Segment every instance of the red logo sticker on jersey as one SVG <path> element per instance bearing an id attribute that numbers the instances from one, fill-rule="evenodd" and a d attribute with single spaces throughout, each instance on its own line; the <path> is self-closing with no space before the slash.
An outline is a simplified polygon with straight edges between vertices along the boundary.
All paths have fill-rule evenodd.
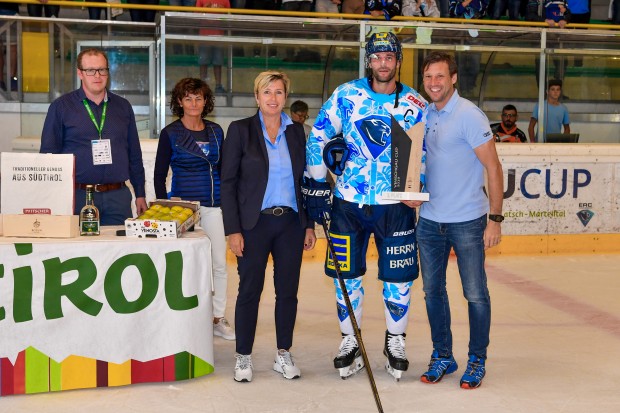
<path id="1" fill-rule="evenodd" d="M 426 107 L 426 103 L 423 101 L 419 99 L 412 94 L 408 93 L 410 94 L 407 94 L 406 99 L 416 106 L 422 110 Z"/>

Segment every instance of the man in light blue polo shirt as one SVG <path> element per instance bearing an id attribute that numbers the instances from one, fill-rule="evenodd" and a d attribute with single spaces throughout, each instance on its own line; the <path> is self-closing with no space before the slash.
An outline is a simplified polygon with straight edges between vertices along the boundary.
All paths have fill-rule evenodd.
<path id="1" fill-rule="evenodd" d="M 426 306 L 432 335 L 433 351 L 428 371 L 422 375 L 421 382 L 438 383 L 445 374 L 453 373 L 458 367 L 453 355 L 450 310 L 446 287 L 446 272 L 451 249 L 455 251 L 464 294 L 468 302 L 470 328 L 469 361 L 460 382 L 461 388 L 470 389 L 479 387 L 485 374 L 485 364 L 489 339 L 491 309 L 484 265 L 485 249 L 498 245 L 501 238 L 503 187 L 503 171 L 496 152 L 494 139 L 486 115 L 471 102 L 459 96 L 454 87 L 457 81 L 457 67 L 453 56 L 439 51 L 428 54 L 423 63 L 423 80 L 425 89 L 433 104 L 429 107 L 425 135 L 426 157 L 426 190 L 430 195 L 430 200 L 421 205 L 420 217 L 416 231 L 419 250 Z M 487 196 L 484 191 L 484 171 L 488 175 Z"/>

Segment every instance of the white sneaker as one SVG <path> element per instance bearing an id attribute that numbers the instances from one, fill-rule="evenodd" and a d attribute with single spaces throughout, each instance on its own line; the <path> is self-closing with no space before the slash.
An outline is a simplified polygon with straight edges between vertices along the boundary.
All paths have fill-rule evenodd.
<path id="1" fill-rule="evenodd" d="M 282 374 L 287 379 L 295 379 L 300 377 L 301 373 L 299 368 L 295 366 L 290 352 L 283 349 L 279 349 L 276 354 L 276 355 L 273 367 L 274 370 Z"/>
<path id="2" fill-rule="evenodd" d="M 226 319 L 227 318 L 221 318 L 218 323 L 214 323 L 213 328 L 213 332 L 214 336 L 219 336 L 227 340 L 235 340 L 236 338 L 235 332 Z"/>
<path id="3" fill-rule="evenodd" d="M 253 367 L 252 362 L 251 355 L 246 355 L 236 354 L 236 363 L 234 373 L 234 380 L 238 382 L 251 382 L 253 374 Z"/>

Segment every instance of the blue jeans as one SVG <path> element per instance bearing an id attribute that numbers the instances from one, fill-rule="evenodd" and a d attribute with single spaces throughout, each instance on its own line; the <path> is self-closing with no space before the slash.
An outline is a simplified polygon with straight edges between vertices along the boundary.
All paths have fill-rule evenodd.
<path id="1" fill-rule="evenodd" d="M 427 312 L 431 329 L 433 345 L 441 356 L 452 355 L 452 341 L 450 307 L 446 287 L 446 273 L 450 251 L 454 247 L 464 295 L 468 302 L 468 309 L 470 330 L 469 355 L 486 358 L 489 339 L 491 312 L 490 298 L 487 286 L 487 279 L 484 267 L 485 256 L 483 236 L 487 221 L 485 215 L 475 220 L 456 223 L 439 223 L 420 217 L 416 230 Z"/>

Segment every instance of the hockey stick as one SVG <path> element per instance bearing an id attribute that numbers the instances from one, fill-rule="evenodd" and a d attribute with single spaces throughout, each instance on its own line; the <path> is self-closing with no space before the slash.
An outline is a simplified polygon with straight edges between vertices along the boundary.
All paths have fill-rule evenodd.
<path id="1" fill-rule="evenodd" d="M 336 256 L 335 249 L 327 226 L 328 214 L 324 213 L 322 223 L 329 251 L 332 257 L 340 288 L 341 288 L 355 336 L 357 340 L 362 357 L 368 373 L 368 376 L 375 401 L 379 412 L 383 413 L 383 410 L 372 371 L 370 365 L 361 334 L 346 287 L 340 268 L 338 260 Z"/>

